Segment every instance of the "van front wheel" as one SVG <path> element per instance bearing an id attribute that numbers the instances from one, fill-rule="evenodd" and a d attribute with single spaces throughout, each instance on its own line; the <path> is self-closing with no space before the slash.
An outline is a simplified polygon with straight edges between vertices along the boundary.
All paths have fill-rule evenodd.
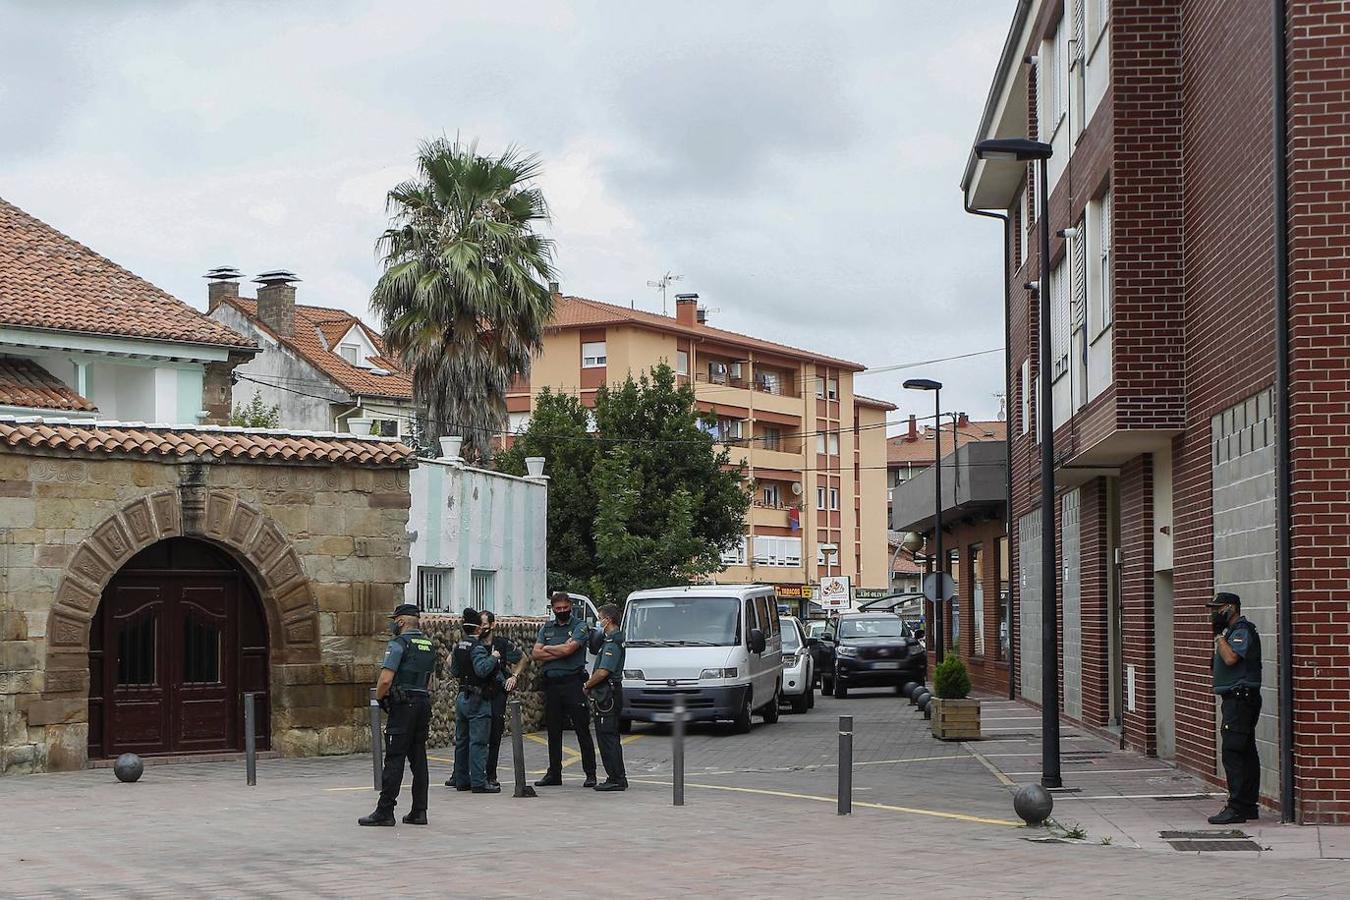
<path id="1" fill-rule="evenodd" d="M 761 716 L 766 724 L 771 724 L 776 723 L 779 719 L 780 712 L 779 707 L 779 693 L 776 687 L 771 702 L 761 708 Z"/>
<path id="2" fill-rule="evenodd" d="M 749 689 L 747 689 L 740 711 L 733 721 L 732 728 L 733 733 L 740 734 L 746 734 L 750 733 L 752 725 L 751 717 L 752 717 L 751 697 Z"/>

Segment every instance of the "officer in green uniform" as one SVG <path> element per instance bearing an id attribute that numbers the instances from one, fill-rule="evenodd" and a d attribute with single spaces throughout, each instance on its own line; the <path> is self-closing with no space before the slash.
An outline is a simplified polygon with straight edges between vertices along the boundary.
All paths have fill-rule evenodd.
<path id="1" fill-rule="evenodd" d="M 393 826 L 395 822 L 393 813 L 402 782 L 406 760 L 411 762 L 413 777 L 411 810 L 402 818 L 405 824 L 426 825 L 429 781 L 426 750 L 431 712 L 429 691 L 436 660 L 432 641 L 419 630 L 418 608 L 412 604 L 401 604 L 392 612 L 390 629 L 394 636 L 388 643 L 376 689 L 377 700 L 387 714 L 385 751 L 381 793 L 375 812 L 358 820 L 361 826 Z"/>
<path id="2" fill-rule="evenodd" d="M 560 591 L 552 595 L 551 604 L 555 619 L 541 626 L 531 654 L 532 659 L 540 663 L 545 695 L 545 719 L 548 741 L 549 767 L 544 777 L 535 782 L 536 786 L 561 786 L 562 736 L 565 719 L 570 718 L 577 737 L 585 778 L 584 787 L 594 787 L 596 783 L 596 766 L 595 749 L 590 730 L 588 705 L 582 689 L 585 681 L 586 651 L 590 630 L 580 618 L 573 613 L 570 595 Z"/>
<path id="3" fill-rule="evenodd" d="M 1260 768 L 1255 731 L 1261 708 L 1262 667 L 1260 638 L 1254 625 L 1241 615 L 1240 598 L 1234 593 L 1220 592 L 1207 605 L 1212 611 L 1211 621 L 1214 632 L 1213 684 L 1215 693 L 1221 698 L 1221 754 L 1230 796 L 1224 809 L 1208 819 L 1210 824 L 1225 825 L 1258 820 Z"/>
<path id="4" fill-rule="evenodd" d="M 458 791 L 470 790 L 474 793 L 500 793 L 501 787 L 488 782 L 486 771 L 493 699 L 504 687 L 500 653 L 491 648 L 487 630 L 482 628 L 482 615 L 476 610 L 467 607 L 463 612 L 463 639 L 457 643 L 451 654 L 451 672 L 459 681 L 460 690 L 456 706 L 454 782 Z"/>
<path id="5" fill-rule="evenodd" d="M 628 786 L 622 753 L 619 721 L 623 706 L 622 677 L 625 654 L 624 637 L 619 625 L 621 610 L 617 605 L 608 604 L 598 609 L 601 632 L 595 636 L 601 638 L 592 675 L 583 687 L 594 708 L 596 737 L 607 779 L 595 787 L 596 792 L 625 791 Z"/>
<path id="6" fill-rule="evenodd" d="M 491 611 L 482 611 L 486 628 L 489 632 L 488 641 L 491 648 L 499 654 L 505 680 L 503 688 L 492 697 L 492 719 L 486 770 L 489 784 L 500 787 L 497 775 L 500 746 L 504 733 L 505 717 L 507 709 L 508 695 L 515 690 L 520 677 L 528 662 L 520 648 L 511 640 L 496 633 L 495 616 Z"/>

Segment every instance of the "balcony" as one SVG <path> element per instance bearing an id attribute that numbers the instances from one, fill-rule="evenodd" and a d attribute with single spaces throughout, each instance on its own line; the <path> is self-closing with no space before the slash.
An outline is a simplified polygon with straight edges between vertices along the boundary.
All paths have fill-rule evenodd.
<path id="1" fill-rule="evenodd" d="M 752 505 L 749 517 L 750 524 L 757 526 L 784 527 L 789 527 L 789 506 L 785 504 L 770 505 L 757 498 Z"/>

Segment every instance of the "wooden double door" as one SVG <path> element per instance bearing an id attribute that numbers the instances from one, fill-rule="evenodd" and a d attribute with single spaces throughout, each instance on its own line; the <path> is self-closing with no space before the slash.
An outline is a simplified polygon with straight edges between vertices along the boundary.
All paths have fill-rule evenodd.
<path id="1" fill-rule="evenodd" d="M 143 755 L 181 754 L 240 750 L 243 745 L 242 696 L 245 691 L 262 692 L 257 705 L 259 747 L 268 747 L 267 647 L 265 623 L 251 588 L 228 558 L 210 546 L 188 542 L 165 542 L 142 552 L 108 583 L 91 629 L 90 648 L 90 755 L 107 757 L 132 752 Z"/>

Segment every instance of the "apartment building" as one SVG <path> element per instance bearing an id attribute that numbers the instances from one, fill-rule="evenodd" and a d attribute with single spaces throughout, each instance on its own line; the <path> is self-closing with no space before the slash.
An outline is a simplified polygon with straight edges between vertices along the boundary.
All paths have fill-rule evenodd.
<path id="1" fill-rule="evenodd" d="M 729 583 L 770 583 L 780 587 L 780 600 L 800 611 L 812 585 L 829 575 L 850 576 L 854 587 L 885 588 L 889 582 L 885 496 L 886 462 L 885 416 L 895 406 L 854 393 L 853 377 L 865 368 L 860 364 L 712 327 L 695 294 L 679 294 L 673 317 L 559 293 L 554 321 L 527 383 L 517 383 L 507 399 L 513 431 L 526 426 L 536 392 L 545 387 L 577 394 L 588 404 L 601 384 L 615 384 L 665 361 L 694 387 L 699 408 L 717 416 L 717 435 L 746 470 L 755 492 L 744 539 L 723 556 L 726 567 L 717 580 Z"/>
<path id="2" fill-rule="evenodd" d="M 1211 633 L 1203 603 L 1217 590 L 1235 591 L 1264 638 L 1264 705 L 1257 732 L 1265 800 L 1299 822 L 1350 822 L 1350 778 L 1342 762 L 1350 750 L 1350 534 L 1344 526 L 1350 514 L 1350 357 L 1345 353 L 1350 296 L 1345 247 L 1350 226 L 1346 194 L 1350 3 L 1287 0 L 1279 17 L 1265 2 L 1241 14 L 1218 0 L 1021 0 L 997 68 L 975 140 L 1030 137 L 1053 146 L 1046 185 L 1023 163 L 969 158 L 963 180 L 966 207 L 1004 215 L 1010 337 L 1013 634 L 1021 693 L 1039 701 L 1042 592 L 1038 417 L 1049 414 L 1054 427 L 1058 566 L 1062 710 L 1073 721 L 1118 734 L 1125 743 L 1221 782 L 1211 681 Z M 1050 372 L 1039 369 L 1037 285 L 1050 293 Z M 1036 229 L 1042 193 L 1049 199 L 1050 257 L 1038 259 Z M 1036 408 L 1040 378 L 1053 379 L 1053 410 Z"/>

